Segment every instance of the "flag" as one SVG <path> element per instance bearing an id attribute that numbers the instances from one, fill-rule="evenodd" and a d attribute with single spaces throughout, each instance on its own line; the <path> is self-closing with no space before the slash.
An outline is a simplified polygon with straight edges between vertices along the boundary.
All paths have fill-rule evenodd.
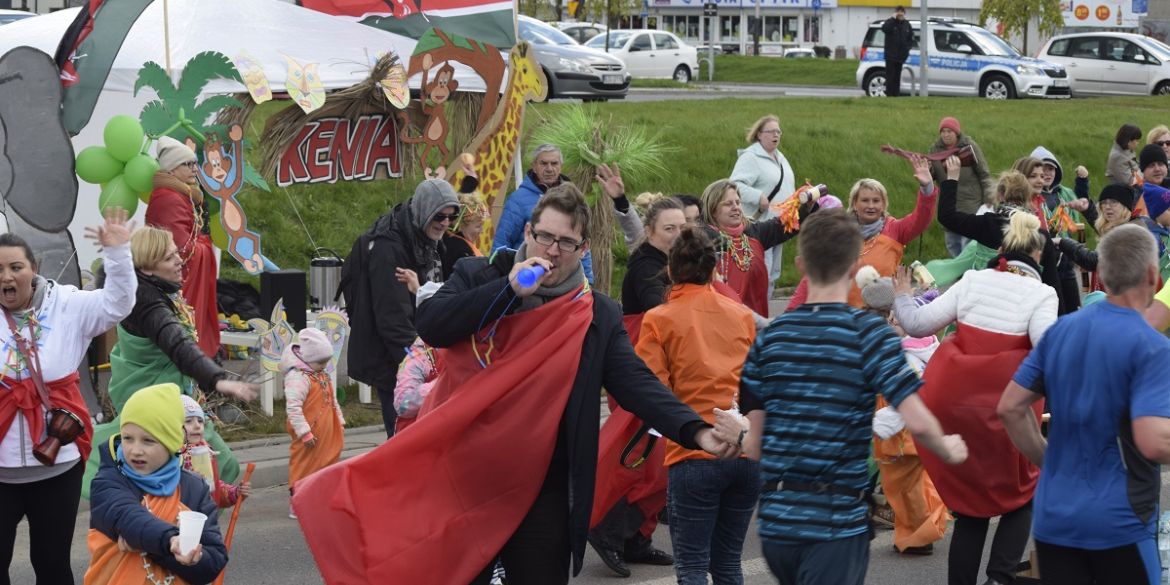
<path id="1" fill-rule="evenodd" d="M 490 0 L 301 0 L 304 7 L 332 15 L 356 17 L 364 24 L 417 40 L 431 28 L 438 28 L 447 33 L 474 39 L 501 49 L 507 49 L 515 44 L 514 8 L 512 1 Z"/>
<path id="2" fill-rule="evenodd" d="M 56 51 L 55 60 L 61 73 L 61 81 L 64 88 L 62 104 L 62 115 L 63 125 L 70 135 L 75 136 L 87 125 L 117 55 L 130 29 L 152 0 L 88 0 L 82 7 L 75 20 L 66 31 Z"/>

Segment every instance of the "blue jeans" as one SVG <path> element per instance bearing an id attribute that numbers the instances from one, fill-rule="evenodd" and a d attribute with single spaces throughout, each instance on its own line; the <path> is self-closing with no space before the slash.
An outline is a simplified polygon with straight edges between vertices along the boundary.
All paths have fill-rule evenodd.
<path id="1" fill-rule="evenodd" d="M 799 544 L 782 544 L 763 540 L 762 546 L 765 559 L 770 569 L 781 585 L 818 585 L 822 584 L 847 585 L 864 585 L 869 556 L 869 534 L 862 534 L 837 540 Z"/>
<path id="2" fill-rule="evenodd" d="M 957 257 L 962 251 L 970 240 L 957 233 L 944 230 L 945 247 L 952 258 Z"/>
<path id="3" fill-rule="evenodd" d="M 672 465 L 669 469 L 668 504 L 670 511 L 670 529 L 677 581 L 681 585 L 706 585 L 708 571 L 716 585 L 743 585 L 741 560 L 743 545 L 761 490 L 759 463 L 743 457 L 732 460 L 688 460 Z"/>

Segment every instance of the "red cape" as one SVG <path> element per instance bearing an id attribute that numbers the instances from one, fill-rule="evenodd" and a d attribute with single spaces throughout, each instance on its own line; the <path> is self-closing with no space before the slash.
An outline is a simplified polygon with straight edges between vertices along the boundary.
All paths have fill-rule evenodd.
<path id="1" fill-rule="evenodd" d="M 443 369 L 416 422 L 403 432 L 365 455 L 328 467 L 299 482 L 292 502 L 308 544 L 327 584 L 388 583 L 395 584 L 468 583 L 493 561 L 535 501 L 552 456 L 561 417 L 579 366 L 582 344 L 592 318 L 593 296 L 569 293 L 540 308 L 504 318 L 498 327 L 487 368 L 481 368 L 470 339 L 448 349 Z M 488 344 L 478 343 L 480 357 L 485 354 Z"/>
<path id="2" fill-rule="evenodd" d="M 945 340 L 929 362 L 923 376 L 923 386 L 919 394 L 928 408 L 938 419 L 945 433 L 961 435 L 968 446 L 969 458 L 958 466 L 947 465 L 922 445 L 916 445 L 919 457 L 945 503 L 954 511 L 971 517 L 990 518 L 1018 509 L 1031 500 L 1039 475 L 1039 469 L 1030 463 L 1013 445 L 996 413 L 996 408 L 1002 393 L 1031 347 L 1028 336 L 995 333 L 959 323 L 956 333 Z M 1033 408 L 1038 421 L 1043 409 L 1043 401 L 1038 401 Z"/>

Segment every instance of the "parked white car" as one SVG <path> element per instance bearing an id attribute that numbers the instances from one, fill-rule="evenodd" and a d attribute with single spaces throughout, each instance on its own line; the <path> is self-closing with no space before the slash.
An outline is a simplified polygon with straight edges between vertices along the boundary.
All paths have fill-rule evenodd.
<path id="1" fill-rule="evenodd" d="M 1068 73 L 1074 95 L 1170 95 L 1170 46 L 1150 37 L 1130 33 L 1096 32 L 1059 35 L 1049 40 L 1041 50 L 1039 56 L 1046 61 L 1062 64 Z"/>
<path id="2" fill-rule="evenodd" d="M 606 51 L 624 62 L 631 76 L 637 78 L 672 78 L 677 81 L 687 83 L 698 74 L 698 60 L 696 48 L 685 43 L 672 33 L 654 30 L 634 29 L 611 29 L 608 34 L 608 47 L 606 34 L 600 34 L 587 42 L 586 46 Z"/>

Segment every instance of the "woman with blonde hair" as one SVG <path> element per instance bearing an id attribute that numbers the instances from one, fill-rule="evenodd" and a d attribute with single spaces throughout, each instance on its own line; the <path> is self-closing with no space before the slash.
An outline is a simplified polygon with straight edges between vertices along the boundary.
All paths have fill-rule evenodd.
<path id="1" fill-rule="evenodd" d="M 740 298 L 744 305 L 761 316 L 768 317 L 769 309 L 768 303 L 770 282 L 769 272 L 763 257 L 765 253 L 797 235 L 798 230 L 787 231 L 778 217 L 754 223 L 745 216 L 737 184 L 729 179 L 722 179 L 712 183 L 705 189 L 702 197 L 704 218 L 711 236 L 715 239 L 719 253 L 716 269 L 719 275 Z M 807 189 L 802 195 L 800 210 L 801 219 L 818 207 Z"/>
<path id="2" fill-rule="evenodd" d="M 988 269 L 971 271 L 931 303 L 919 307 L 913 300 L 909 272 L 902 268 L 895 277 L 894 315 L 902 328 L 911 336 L 928 336 L 953 322 L 957 324 L 956 333 L 944 340 L 926 367 L 919 396 L 948 432 L 962 435 L 970 448 L 968 461 L 956 466 L 947 465 L 925 448 L 918 451 L 921 462 L 956 519 L 948 559 L 948 584 L 953 585 L 975 585 L 990 517 L 1000 517 L 986 573 L 993 583 L 1011 583 L 1030 534 L 1031 498 L 1040 471 L 1014 448 L 995 412 L 1001 393 L 1023 359 L 1057 318 L 1058 300 L 1056 290 L 1041 281 L 1039 260 L 1050 241 L 1040 229 L 1040 220 L 1028 209 L 1012 210 L 1001 231 L 998 253 Z"/>
<path id="3" fill-rule="evenodd" d="M 256 385 L 228 379 L 229 373 L 202 352 L 197 342 L 198 337 L 193 310 L 185 301 L 180 287 L 183 279 L 181 255 L 169 231 L 146 226 L 132 234 L 130 246 L 138 285 L 133 311 L 117 325 L 118 340 L 110 354 L 110 377 L 108 392 L 115 411 L 120 414 L 127 400 L 139 389 L 162 383 L 174 383 L 187 395 L 199 400 L 201 392 L 218 392 L 244 400 L 255 398 Z M 240 465 L 209 420 L 203 437 L 217 454 L 220 478 L 229 483 L 236 481 Z M 120 419 L 95 427 L 94 450 L 119 431 Z M 100 457 L 91 456 L 87 466 L 82 492 L 88 494 L 89 483 L 98 470 Z"/>
<path id="4" fill-rule="evenodd" d="M 490 211 L 480 198 L 478 192 L 459 194 L 460 213 L 458 219 L 452 223 L 443 237 L 441 249 L 442 272 L 445 278 L 453 272 L 455 262 L 461 258 L 484 255 L 477 245 L 484 227 L 484 222 L 490 215 Z"/>
<path id="5" fill-rule="evenodd" d="M 744 212 L 748 218 L 757 221 L 776 216 L 770 209 L 770 202 L 781 201 L 792 195 L 796 188 L 795 176 L 790 164 L 778 147 L 783 135 L 778 116 L 770 114 L 757 119 L 747 130 L 745 139 L 749 146 L 737 151 L 737 160 L 729 179 L 738 187 Z M 777 247 L 766 259 L 769 278 L 768 292 L 770 297 L 772 284 L 779 276 L 782 257 L 781 248 Z"/>
<path id="6" fill-rule="evenodd" d="M 899 219 L 889 214 L 889 196 L 884 185 L 875 179 L 866 178 L 858 180 L 851 189 L 848 209 L 856 221 L 863 236 L 860 265 L 873 266 L 881 277 L 892 276 L 896 268 L 901 263 L 905 246 L 928 229 L 934 217 L 937 191 L 931 177 L 929 161 L 923 158 L 917 158 L 913 162 L 918 189 L 915 210 Z M 806 278 L 802 278 L 789 303 L 786 310 L 792 310 L 804 303 L 808 293 L 808 283 Z M 860 289 L 855 284 L 849 293 L 849 305 L 860 308 L 864 305 Z"/>

